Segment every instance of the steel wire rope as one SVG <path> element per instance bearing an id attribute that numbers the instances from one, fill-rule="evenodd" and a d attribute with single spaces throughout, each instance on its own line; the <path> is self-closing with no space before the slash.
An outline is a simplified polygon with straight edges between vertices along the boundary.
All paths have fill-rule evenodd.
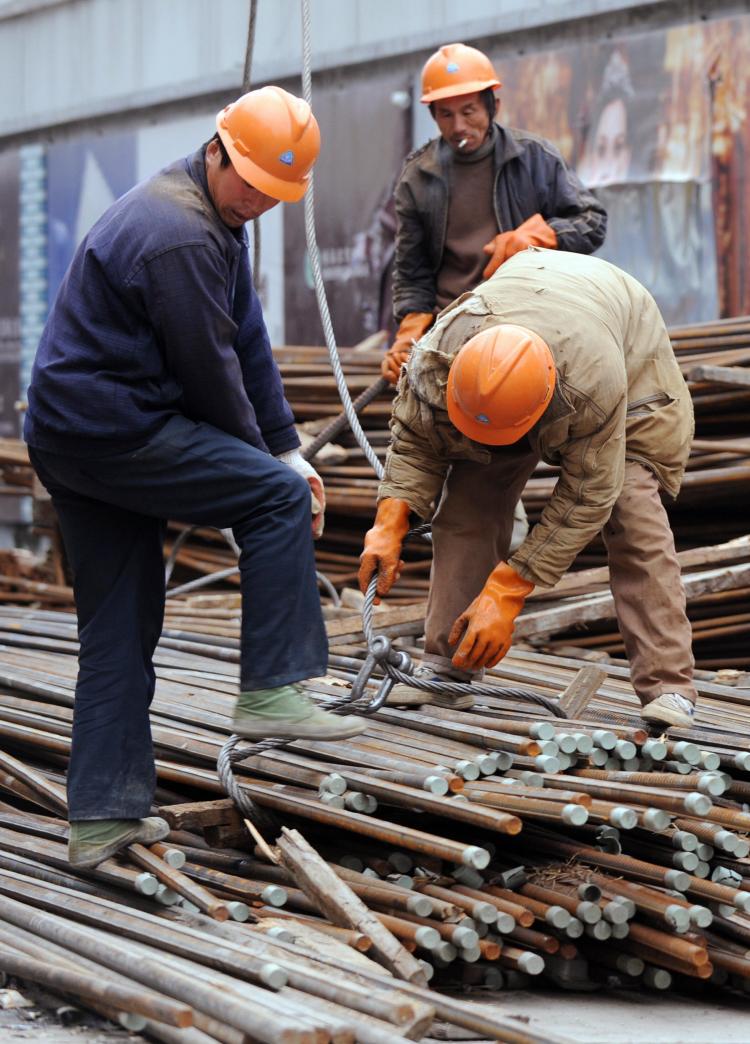
<path id="1" fill-rule="evenodd" d="M 394 681 L 402 682 L 423 691 L 448 695 L 487 695 L 513 698 L 538 704 L 557 717 L 567 717 L 558 704 L 533 690 L 455 682 L 430 682 L 414 676 L 409 655 L 391 649 L 390 640 L 374 635 L 373 618 L 377 579 L 376 575 L 370 580 L 363 607 L 363 628 L 367 642 L 370 674 L 377 664 L 387 675 L 376 699 L 367 699 L 364 694 L 367 678 L 352 687 L 351 699 L 345 700 L 323 700 L 318 706 L 334 714 L 364 713 L 373 714 L 382 706 Z M 309 185 L 304 198 L 304 212 L 306 240 L 320 318 L 338 393 L 354 437 L 378 478 L 383 479 L 384 469 L 362 429 L 342 369 L 325 289 L 316 234 L 314 203 L 314 172 L 311 171 Z M 217 759 L 218 775 L 226 791 L 243 813 L 259 825 L 271 826 L 275 820 L 265 810 L 261 811 L 241 789 L 231 766 L 257 753 L 286 746 L 293 741 L 289 739 L 267 739 L 249 746 L 239 746 L 242 738 L 233 734 L 222 748 Z M 301 0 L 302 24 L 302 82 L 304 99 L 312 109 L 312 57 L 310 0 Z M 410 532 L 407 537 L 422 536 L 428 539 L 426 525 Z"/>
<path id="2" fill-rule="evenodd" d="M 304 211 L 307 248 L 321 321 L 331 364 L 340 398 L 350 426 L 356 440 L 379 479 L 383 477 L 383 467 L 371 446 L 361 426 L 348 389 L 341 365 L 323 280 L 316 234 L 314 204 L 314 171 L 311 171 L 309 186 L 304 198 Z M 302 75 L 303 97 L 312 108 L 312 93 L 311 66 L 312 62 L 310 0 L 302 0 Z"/>
<path id="3" fill-rule="evenodd" d="M 565 714 L 556 702 L 533 690 L 520 688 L 500 686 L 492 686 L 474 682 L 443 681 L 436 683 L 402 671 L 385 656 L 380 662 L 385 674 L 395 682 L 406 684 L 423 692 L 452 696 L 470 695 L 477 696 L 502 697 L 536 703 L 543 707 L 556 717 L 567 718 Z M 374 606 L 377 584 L 377 576 L 373 576 L 369 584 L 363 607 L 363 629 L 369 648 L 376 638 L 373 627 Z"/>
<path id="4" fill-rule="evenodd" d="M 320 317 L 339 396 L 354 436 L 378 478 L 383 478 L 383 468 L 367 439 L 357 417 L 341 366 L 322 275 L 315 226 L 314 201 L 314 176 L 311 171 L 309 186 L 304 198 L 304 209 L 306 240 Z M 242 792 L 234 776 L 232 765 L 255 753 L 287 745 L 289 740 L 268 739 L 249 747 L 236 747 L 241 738 L 233 734 L 222 748 L 217 760 L 217 771 L 224 788 L 245 815 L 257 821 L 264 819 L 268 822 L 269 817 L 261 814 L 247 795 Z M 312 109 L 311 52 L 311 22 L 309 0 L 302 0 L 302 74 L 303 96 Z M 322 707 L 341 714 L 345 707 L 338 701 L 323 701 Z M 346 704 L 346 711 L 350 712 L 358 701 L 351 701 Z"/>

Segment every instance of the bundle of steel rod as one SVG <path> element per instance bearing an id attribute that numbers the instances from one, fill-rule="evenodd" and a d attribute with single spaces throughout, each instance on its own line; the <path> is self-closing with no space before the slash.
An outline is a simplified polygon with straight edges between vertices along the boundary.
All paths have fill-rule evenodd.
<path id="1" fill-rule="evenodd" d="M 681 495 L 669 508 L 679 548 L 686 549 L 725 540 L 746 533 L 745 506 L 750 489 L 750 440 L 747 436 L 750 395 L 747 364 L 750 359 L 750 318 L 743 318 L 672 329 L 672 340 L 696 406 L 696 437 Z M 377 481 L 347 428 L 336 438 L 340 446 L 330 461 L 323 454 L 315 460 L 327 487 L 327 531 L 318 545 L 318 568 L 339 590 L 353 583 L 364 534 L 373 518 Z M 280 346 L 275 353 L 297 421 L 314 435 L 341 411 L 325 347 Z M 178 583 L 233 566 L 233 554 L 219 535 L 203 529 L 195 533 L 177 554 L 174 582 Z M 353 395 L 376 383 L 385 339 L 380 334 L 356 347 L 341 350 L 342 364 Z M 0 582 L 18 603 L 35 600 L 52 605 L 69 604 L 70 593 L 60 565 L 53 555 L 45 575 L 25 578 L 53 583 L 48 591 Z M 33 485 L 27 453 L 20 440 L 0 439 L 0 466 L 10 492 L 29 491 Z M 387 425 L 393 391 L 389 387 L 368 404 L 361 417 L 366 432 L 378 455 L 383 459 L 388 441 Z M 409 565 L 396 598 L 401 602 L 423 598 L 428 580 L 428 551 L 409 549 Z M 532 523 L 537 519 L 556 481 L 555 469 L 541 464 L 524 492 L 524 501 Z M 605 563 L 602 542 L 596 541 L 578 558 L 576 569 Z M 723 659 L 731 659 L 737 651 L 722 633 Z M 223 579 L 216 589 L 230 591 L 237 585 L 236 577 Z M 49 526 L 49 519 L 40 519 L 37 524 Z"/>
<path id="2" fill-rule="evenodd" d="M 750 537 L 742 537 L 717 544 L 679 551 L 690 618 L 693 626 L 695 653 L 700 669 L 747 669 L 750 665 L 747 635 L 750 630 Z M 554 651 L 574 647 L 619 656 L 625 653 L 617 628 L 607 566 L 569 572 L 553 590 L 535 589 L 516 625 L 515 641 Z M 195 631 L 239 637 L 240 595 L 197 594 L 169 600 L 165 625 L 170 632 Z M 424 614 L 424 600 L 428 594 L 429 545 L 417 543 L 387 606 L 413 606 L 414 612 L 405 614 L 412 634 L 417 632 Z M 346 604 L 335 611 L 340 618 L 337 634 L 361 630 L 355 618 L 360 599 L 351 588 L 345 595 Z M 346 575 L 328 571 L 327 576 L 343 588 L 356 582 L 356 559 L 335 567 L 352 570 Z M 345 557 L 330 555 L 325 568 L 332 568 L 332 559 Z"/>
<path id="3" fill-rule="evenodd" d="M 143 852 L 136 847 L 92 872 L 72 874 L 66 864 L 63 784 L 70 742 L 77 645 L 74 621 L 68 614 L 5 607 L 0 612 L 3 645 L 0 712 L 0 921 L 49 938 L 62 948 L 59 973 L 72 964 L 80 980 L 57 979 L 84 1003 L 91 1003 L 86 961 L 106 963 L 107 996 L 95 995 L 92 1002 L 142 1018 L 190 1018 L 164 1004 L 186 1003 L 185 976 L 214 992 L 217 984 L 240 1006 L 222 1015 L 200 992 L 188 1000 L 195 1026 L 211 1037 L 210 1019 L 250 1033 L 246 1004 L 269 1005 L 241 983 L 273 987 L 239 972 L 227 979 L 230 940 L 289 974 L 289 962 L 323 933 L 352 951 L 398 962 L 408 980 L 389 989 L 432 1005 L 440 1016 L 473 1029 L 472 1015 L 442 1007 L 446 998 L 407 982 L 432 973 L 434 986 L 497 987 L 547 978 L 575 987 L 600 979 L 635 982 L 649 988 L 743 985 L 750 979 L 750 815 L 743 810 L 750 788 L 748 693 L 700 679 L 700 727 L 655 738 L 643 727 L 625 667 L 602 666 L 594 695 L 582 710 L 564 702 L 574 693 L 581 662 L 517 649 L 489 674 L 490 683 L 526 686 L 563 701 L 577 716 L 564 721 L 504 695 L 483 696 L 470 712 L 447 712 L 434 707 L 383 709 L 360 737 L 341 743 L 303 742 L 249 757 L 234 767 L 241 790 L 278 826 L 261 838 L 223 795 L 214 760 L 229 732 L 237 672 L 237 642 L 221 633 L 164 635 L 156 656 L 158 680 L 151 718 L 159 782 L 156 804 L 173 829 L 166 843 Z M 360 906 L 326 907 L 301 863 L 280 858 L 275 846 L 281 822 L 299 827 Z M 366 650 L 343 620 L 331 622 L 331 673 L 308 686 L 314 699 L 343 693 Z M 324 1023 L 331 1012 L 320 1000 L 350 1007 L 348 1027 L 372 1011 L 291 982 L 314 997 L 309 1013 Z M 278 1032 L 301 1032 L 299 994 L 281 988 Z M 114 990 L 135 980 L 155 991 L 148 1014 Z M 154 923 L 195 929 L 190 943 L 153 941 Z M 80 919 L 108 935 L 83 944 L 68 922 Z M 22 977 L 40 976 L 30 938 L 24 964 L 6 965 Z M 381 986 L 383 973 L 369 966 L 360 974 Z M 132 913 L 152 919 L 131 934 Z M 105 920 L 86 903 L 111 903 Z M 417 652 L 400 622 L 400 645 Z M 133 965 L 143 965 L 150 974 L 138 980 Z M 39 920 L 38 909 L 66 923 Z M 114 946 L 118 962 L 101 957 Z M 391 1024 L 389 1032 L 419 1038 Z"/>

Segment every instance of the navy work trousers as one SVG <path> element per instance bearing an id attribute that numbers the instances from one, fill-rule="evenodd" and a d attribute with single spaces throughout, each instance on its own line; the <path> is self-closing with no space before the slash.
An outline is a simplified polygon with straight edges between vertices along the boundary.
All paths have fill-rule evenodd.
<path id="1" fill-rule="evenodd" d="M 80 645 L 68 786 L 69 820 L 140 818 L 149 814 L 154 794 L 155 776 L 148 710 L 156 686 L 152 657 L 162 629 L 165 587 L 162 545 L 166 519 L 231 529 L 239 547 L 242 598 L 241 691 L 284 685 L 326 672 L 327 642 L 317 587 L 311 528 L 311 505 L 309 484 L 283 462 L 211 426 L 178 416 L 171 419 L 150 442 L 138 450 L 97 459 L 76 459 L 30 449 L 31 460 L 54 502 L 73 573 Z"/>

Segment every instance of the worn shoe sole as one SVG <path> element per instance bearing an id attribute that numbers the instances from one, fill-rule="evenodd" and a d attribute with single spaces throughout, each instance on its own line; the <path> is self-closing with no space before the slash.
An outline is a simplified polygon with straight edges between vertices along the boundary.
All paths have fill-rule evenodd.
<path id="1" fill-rule="evenodd" d="M 138 843 L 149 845 L 165 839 L 170 831 L 169 823 L 159 817 L 145 817 L 119 838 L 101 846 L 93 845 L 83 846 L 83 851 L 74 851 L 68 844 L 68 861 L 71 866 L 81 869 L 94 867 L 115 854 L 124 847 L 132 843 Z"/>
<path id="2" fill-rule="evenodd" d="M 649 709 L 651 705 L 647 705 L 641 712 L 641 717 L 645 720 L 655 723 L 671 726 L 690 728 L 694 723 L 694 718 L 676 709 L 672 710 L 664 707 Z"/>
<path id="3" fill-rule="evenodd" d="M 392 705 L 431 705 L 446 709 L 460 710 L 469 709 L 475 704 L 475 697 L 469 693 L 456 696 L 426 692 L 404 683 L 396 684 L 389 694 L 386 703 Z"/>
<path id="4" fill-rule="evenodd" d="M 368 725 L 365 719 L 354 715 L 342 716 L 330 715 L 330 722 L 319 723 L 291 722 L 266 722 L 255 719 L 244 719 L 236 716 L 233 723 L 234 732 L 240 737 L 257 741 L 271 738 L 288 739 L 336 740 L 350 738 L 363 732 Z"/>

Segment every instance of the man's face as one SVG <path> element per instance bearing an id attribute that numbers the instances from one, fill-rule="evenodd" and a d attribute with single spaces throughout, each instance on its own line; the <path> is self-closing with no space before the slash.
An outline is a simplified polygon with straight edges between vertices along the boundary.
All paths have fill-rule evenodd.
<path id="1" fill-rule="evenodd" d="M 206 167 L 209 192 L 215 208 L 224 224 L 233 229 L 242 227 L 246 222 L 258 217 L 278 204 L 278 200 L 264 193 L 243 180 L 237 173 L 231 164 L 221 167 L 221 151 L 217 142 L 213 141 L 208 144 L 206 151 Z"/>
<path id="2" fill-rule="evenodd" d="M 433 114 L 441 134 L 443 138 L 457 154 L 469 154 L 477 150 L 486 139 L 490 126 L 490 116 L 478 92 L 442 99 L 435 102 Z"/>

